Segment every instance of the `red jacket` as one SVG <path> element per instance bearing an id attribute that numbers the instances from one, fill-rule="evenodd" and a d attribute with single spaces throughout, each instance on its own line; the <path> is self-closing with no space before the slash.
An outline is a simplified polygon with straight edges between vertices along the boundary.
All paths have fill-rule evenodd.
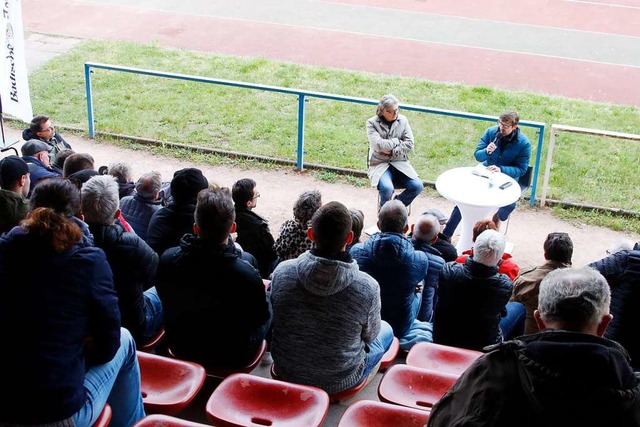
<path id="1" fill-rule="evenodd" d="M 511 260 L 512 256 L 508 253 L 504 253 L 502 258 L 498 264 L 498 272 L 506 275 L 513 281 L 518 276 L 520 268 L 515 262 Z M 473 248 L 465 251 L 457 257 L 456 262 L 464 264 L 467 258 L 473 255 Z"/>

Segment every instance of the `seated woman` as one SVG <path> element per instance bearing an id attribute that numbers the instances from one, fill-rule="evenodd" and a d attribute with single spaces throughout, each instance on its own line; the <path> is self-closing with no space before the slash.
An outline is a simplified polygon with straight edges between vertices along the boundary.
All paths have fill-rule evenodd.
<path id="1" fill-rule="evenodd" d="M 312 247 L 312 241 L 308 238 L 307 233 L 312 216 L 322 206 L 322 201 L 320 192 L 316 190 L 303 192 L 298 198 L 294 205 L 293 209 L 294 219 L 285 221 L 280 228 L 280 233 L 274 244 L 274 248 L 278 257 L 278 262 L 290 259 L 294 259 Z"/>
<path id="2" fill-rule="evenodd" d="M 399 107 L 399 102 L 392 94 L 382 96 L 376 111 L 376 115 L 367 120 L 366 128 L 369 144 L 368 167 L 368 176 L 371 181 L 371 186 L 378 187 L 380 207 L 392 198 L 395 188 L 405 188 L 397 197 L 405 206 L 409 206 L 412 202 L 424 189 L 422 181 L 408 160 L 408 154 L 413 150 L 414 144 L 412 131 L 407 118 L 403 115 L 398 113 Z"/>
<path id="3" fill-rule="evenodd" d="M 498 272 L 507 275 L 511 280 L 515 280 L 519 273 L 520 268 L 512 259 L 511 255 L 505 252 L 502 257 L 498 262 Z M 475 242 L 478 235 L 486 230 L 499 230 L 492 220 L 484 219 L 479 221 L 474 224 L 472 241 Z M 456 262 L 464 264 L 468 257 L 473 255 L 473 248 L 472 248 L 465 251 L 457 257 Z"/>

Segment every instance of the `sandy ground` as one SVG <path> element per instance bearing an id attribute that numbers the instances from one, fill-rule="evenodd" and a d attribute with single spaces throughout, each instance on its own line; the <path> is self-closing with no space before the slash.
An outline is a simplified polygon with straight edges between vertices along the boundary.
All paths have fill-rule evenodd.
<path id="1" fill-rule="evenodd" d="M 292 207 L 298 195 L 305 190 L 317 189 L 323 194 L 323 202 L 335 200 L 342 202 L 347 206 L 361 209 L 365 215 L 365 229 L 376 224 L 377 191 L 370 187 L 357 187 L 340 183 L 328 183 L 314 178 L 311 172 L 297 172 L 293 168 L 285 167 L 273 170 L 252 169 L 228 166 L 214 166 L 190 163 L 184 160 L 151 154 L 144 151 L 126 149 L 107 144 L 70 135 L 65 136 L 76 152 L 88 152 L 94 156 L 97 167 L 115 161 L 126 161 L 132 165 L 136 177 L 145 171 L 154 170 L 161 172 L 163 179 L 168 181 L 176 170 L 185 167 L 199 167 L 210 181 L 229 187 L 239 178 L 252 177 L 258 184 L 257 188 L 261 195 L 256 212 L 269 220 L 272 233 L 276 238 L 282 221 L 292 218 Z M 618 239 L 640 240 L 640 236 L 621 233 L 604 228 L 563 221 L 556 218 L 546 209 L 536 207 L 532 208 L 523 200 L 512 216 L 507 232 L 507 241 L 513 244 L 512 256 L 522 269 L 544 262 L 542 246 L 546 235 L 554 230 L 568 232 L 574 242 L 574 265 L 581 266 L 606 256 L 606 252 Z M 413 202 L 410 222 L 414 221 L 420 213 L 429 208 L 437 208 L 448 215 L 453 207 L 452 203 L 440 196 L 435 189 L 428 188 Z M 6 140 L 10 142 L 19 139 L 20 131 L 5 123 Z"/>

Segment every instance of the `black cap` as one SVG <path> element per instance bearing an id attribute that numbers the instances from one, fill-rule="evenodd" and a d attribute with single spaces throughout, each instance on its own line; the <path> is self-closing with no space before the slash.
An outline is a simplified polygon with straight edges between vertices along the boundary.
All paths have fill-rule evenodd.
<path id="1" fill-rule="evenodd" d="M 9 186 L 15 183 L 22 176 L 29 172 L 28 164 L 24 160 L 17 156 L 12 155 L 0 160 L 0 185 L 5 186 Z"/>
<path id="2" fill-rule="evenodd" d="M 441 224 L 445 224 L 448 220 L 447 216 L 444 214 L 439 210 L 435 208 L 431 208 L 433 209 L 429 209 L 422 214 L 427 215 L 432 215 L 436 217 L 440 223 Z"/>
<path id="3" fill-rule="evenodd" d="M 49 152 L 52 147 L 42 141 L 35 139 L 31 139 L 24 144 L 21 148 L 22 156 L 32 156 L 42 151 L 46 151 Z"/>
<path id="4" fill-rule="evenodd" d="M 175 172 L 170 185 L 172 198 L 178 202 L 188 202 L 194 200 L 201 190 L 208 188 L 209 184 L 207 179 L 203 174 L 201 170 L 196 168 L 185 168 Z"/>

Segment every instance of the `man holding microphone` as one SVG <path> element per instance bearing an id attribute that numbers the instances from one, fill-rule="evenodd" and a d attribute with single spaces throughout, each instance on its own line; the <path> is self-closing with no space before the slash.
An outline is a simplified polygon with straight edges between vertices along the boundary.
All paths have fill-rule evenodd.
<path id="1" fill-rule="evenodd" d="M 519 114 L 513 111 L 507 111 L 500 114 L 498 124 L 487 129 L 478 144 L 474 153 L 475 159 L 493 172 L 501 172 L 511 177 L 516 181 L 527 172 L 531 155 L 531 145 L 528 139 L 520 130 L 518 126 L 519 120 Z M 457 205 L 452 212 L 443 233 L 446 237 L 450 239 L 462 218 Z M 506 206 L 500 207 L 492 219 L 498 228 L 500 222 L 507 219 L 516 206 L 515 202 Z"/>

